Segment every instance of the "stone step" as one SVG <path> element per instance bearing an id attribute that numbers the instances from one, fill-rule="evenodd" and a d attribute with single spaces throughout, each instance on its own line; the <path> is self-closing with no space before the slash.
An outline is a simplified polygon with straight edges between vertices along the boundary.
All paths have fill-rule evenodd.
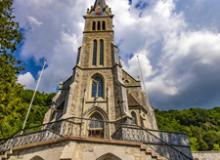
<path id="1" fill-rule="evenodd" d="M 150 148 L 146 145 L 142 144 L 140 148 L 143 152 L 144 150 L 146 154 L 151 156 L 152 159 L 157 160 L 166 160 L 168 159 L 164 157 L 159 154 L 154 150 L 151 148 Z"/>

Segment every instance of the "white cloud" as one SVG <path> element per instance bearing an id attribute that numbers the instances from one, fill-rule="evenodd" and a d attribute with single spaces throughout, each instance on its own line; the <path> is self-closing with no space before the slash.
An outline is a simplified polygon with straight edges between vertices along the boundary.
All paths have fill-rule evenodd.
<path id="1" fill-rule="evenodd" d="M 76 58 L 78 48 L 81 44 L 82 33 L 83 27 L 83 15 L 86 11 L 88 4 L 80 0 L 62 0 L 64 1 L 56 0 L 46 0 L 42 1 L 36 0 L 16 0 L 14 6 L 15 4 L 15 10 L 16 16 L 20 23 L 21 27 L 25 28 L 25 41 L 21 55 L 22 60 L 27 60 L 33 56 L 37 62 L 43 57 L 48 60 L 48 66 L 45 71 L 40 87 L 40 90 L 45 91 L 54 91 L 59 81 L 62 81 L 70 75 Z"/>
<path id="2" fill-rule="evenodd" d="M 38 27 L 42 25 L 42 22 L 39 21 L 35 18 L 31 16 L 29 16 L 28 19 L 30 23 L 30 25 L 34 25 L 38 26 Z"/>
<path id="3" fill-rule="evenodd" d="M 23 85 L 25 86 L 23 87 L 30 89 L 34 89 L 35 87 L 35 80 L 31 73 L 28 72 L 24 74 L 20 74 L 18 77 L 18 81 L 17 79 L 18 83 L 19 83 Z"/>
<path id="4" fill-rule="evenodd" d="M 153 72 L 153 69 L 147 56 L 148 52 L 147 54 L 148 51 L 144 50 L 142 50 L 140 51 L 135 54 L 134 55 L 128 62 L 128 67 L 129 65 L 128 71 L 134 75 L 132 76 L 138 77 L 142 76 L 141 75 L 140 69 L 144 74 L 145 78 L 152 76 Z M 137 72 L 138 71 L 140 72 Z"/>
<path id="5" fill-rule="evenodd" d="M 150 3 L 145 10 L 142 10 L 129 6 L 128 0 L 108 0 L 107 2 L 115 15 L 114 20 L 115 40 L 118 45 L 119 43 L 120 53 L 125 66 L 132 75 L 139 76 L 139 69 L 136 56 L 139 55 L 141 65 L 148 90 L 153 103 L 157 106 L 178 106 L 206 105 L 213 105 L 216 97 L 220 98 L 218 94 L 213 95 L 207 90 L 211 89 L 220 88 L 217 68 L 219 68 L 220 58 L 220 33 L 207 29 L 202 29 L 194 28 L 186 21 L 184 11 L 176 12 L 176 5 L 178 1 L 174 0 L 159 0 L 145 1 Z M 82 0 L 46 0 L 42 1 L 36 0 L 16 0 L 15 5 L 16 15 L 22 27 L 26 28 L 24 49 L 22 51 L 22 59 L 24 60 L 33 57 L 37 60 L 43 57 L 48 58 L 48 66 L 45 71 L 39 90 L 49 91 L 54 90 L 59 82 L 64 80 L 71 74 L 75 61 L 78 47 L 81 45 L 82 34 L 84 23 L 82 16 L 86 13 L 86 8 L 93 4 L 93 1 L 86 2 Z M 31 83 L 23 79 L 31 79 L 30 73 L 18 76 L 24 85 L 26 83 Z M 207 100 L 207 94 L 211 95 Z M 208 101 L 205 104 L 204 100 Z"/>

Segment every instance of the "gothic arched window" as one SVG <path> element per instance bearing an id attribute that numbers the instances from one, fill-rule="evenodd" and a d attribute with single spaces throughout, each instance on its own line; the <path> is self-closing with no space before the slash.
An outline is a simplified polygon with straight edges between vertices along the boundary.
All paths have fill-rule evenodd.
<path id="1" fill-rule="evenodd" d="M 93 43 L 93 55 L 92 64 L 95 65 L 97 64 L 97 40 L 94 40 Z"/>
<path id="2" fill-rule="evenodd" d="M 132 120 L 132 124 L 138 125 L 137 124 L 137 117 L 135 112 L 133 111 L 131 112 Z"/>
<path id="3" fill-rule="evenodd" d="M 102 29 L 105 30 L 106 30 L 105 20 L 104 22 L 103 20 L 102 25 Z"/>
<path id="4" fill-rule="evenodd" d="M 101 23 L 102 22 L 98 21 L 98 30 L 101 30 Z"/>
<path id="5" fill-rule="evenodd" d="M 98 75 L 94 75 L 92 78 L 92 97 L 104 97 L 104 81 L 102 77 L 103 76 L 101 76 L 97 74 Z"/>
<path id="6" fill-rule="evenodd" d="M 88 128 L 89 127 L 88 131 L 89 129 L 89 136 L 94 137 L 104 137 L 104 122 L 103 118 L 101 114 L 97 112 L 95 112 L 95 114 L 94 112 L 90 118 L 89 124 Z"/>
<path id="7" fill-rule="evenodd" d="M 100 65 L 103 65 L 104 63 L 104 41 L 102 40 L 100 40 Z"/>
<path id="8" fill-rule="evenodd" d="M 97 22 L 93 21 L 92 28 L 93 32 L 94 31 L 96 30 L 96 23 Z"/>

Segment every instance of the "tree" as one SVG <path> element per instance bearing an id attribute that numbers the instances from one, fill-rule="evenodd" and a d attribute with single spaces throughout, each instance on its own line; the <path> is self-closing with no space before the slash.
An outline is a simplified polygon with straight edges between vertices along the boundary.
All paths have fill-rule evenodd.
<path id="1" fill-rule="evenodd" d="M 13 2 L 13 0 L 0 0 L 0 53 L 3 54 L 9 54 L 13 53 L 16 49 L 18 43 L 20 42 L 21 38 L 21 34 L 19 31 L 19 27 L 18 23 L 14 21 L 15 16 L 12 14 L 13 10 L 12 6 Z"/>
<path id="2" fill-rule="evenodd" d="M 22 86 L 16 83 L 17 79 L 16 75 L 21 69 L 19 61 L 15 60 L 14 53 L 17 46 L 21 40 L 22 35 L 19 31 L 19 27 L 18 23 L 14 20 L 15 18 L 13 14 L 13 10 L 12 6 L 13 2 L 12 0 L 0 0 L 0 67 L 0 123 L 0 137 L 7 135 L 10 130 L 11 133 L 19 128 L 19 120 L 23 116 L 19 113 L 23 113 L 25 109 L 22 106 L 22 101 L 19 95 L 22 90 Z"/>
<path id="3" fill-rule="evenodd" d="M 196 108 L 180 110 L 176 110 L 162 111 L 156 110 L 156 114 L 158 125 L 159 128 L 163 130 L 170 131 L 177 131 L 186 133 L 189 136 L 192 150 L 198 150 L 202 151 L 207 150 L 220 150 L 219 148 L 220 140 L 220 119 L 219 121 L 220 113 L 220 107 L 215 107 L 217 108 L 209 109 L 202 109 Z"/>

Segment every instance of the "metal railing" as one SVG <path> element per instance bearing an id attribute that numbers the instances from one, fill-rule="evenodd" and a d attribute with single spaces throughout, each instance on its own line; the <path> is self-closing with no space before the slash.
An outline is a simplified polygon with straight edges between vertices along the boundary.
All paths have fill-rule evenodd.
<path id="1" fill-rule="evenodd" d="M 140 142 L 146 144 L 152 148 L 163 156 L 171 160 L 192 160 L 192 156 L 191 153 L 188 139 L 186 135 L 181 133 L 166 132 L 162 131 L 155 130 L 145 129 L 139 126 L 117 122 L 113 122 L 96 120 L 76 117 L 72 117 L 70 118 L 61 120 L 29 128 L 24 129 L 19 133 L 7 139 L 0 140 L 0 153 L 3 153 L 8 150 L 15 147 L 19 147 L 28 144 L 40 142 L 45 142 L 49 140 L 55 140 L 60 139 L 63 137 L 97 138 L 107 139 L 109 140 L 113 139 L 116 140 L 131 141 Z"/>
<path id="2" fill-rule="evenodd" d="M 187 136 L 184 134 L 175 133 L 146 129 L 136 126 L 137 127 L 134 126 L 132 127 L 128 125 L 123 125 L 116 133 L 117 137 L 121 137 L 122 140 L 131 141 L 141 142 L 148 145 L 163 156 L 169 159 L 170 160 L 191 160 L 192 156 Z"/>

